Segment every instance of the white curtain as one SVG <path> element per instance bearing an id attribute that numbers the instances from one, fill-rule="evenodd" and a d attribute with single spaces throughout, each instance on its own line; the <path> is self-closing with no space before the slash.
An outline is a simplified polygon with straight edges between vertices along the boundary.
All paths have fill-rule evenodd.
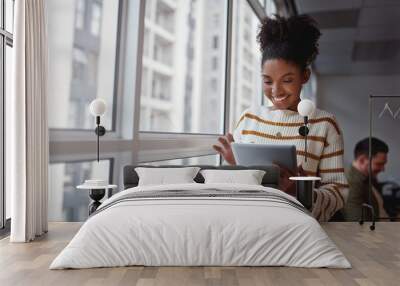
<path id="1" fill-rule="evenodd" d="M 6 98 L 9 102 L 6 114 L 6 146 L 9 184 L 7 184 L 11 189 L 11 231 L 10 242 L 26 242 L 30 241 L 46 232 L 48 227 L 47 214 L 48 168 L 48 134 L 47 111 L 47 96 L 48 60 L 45 0 L 19 0 L 15 2 L 14 35 L 14 45 L 13 49 L 14 57 L 13 88 L 11 98 Z"/>

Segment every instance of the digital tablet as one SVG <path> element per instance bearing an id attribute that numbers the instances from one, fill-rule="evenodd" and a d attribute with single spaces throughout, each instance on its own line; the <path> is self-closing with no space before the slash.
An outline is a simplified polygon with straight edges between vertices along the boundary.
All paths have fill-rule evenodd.
<path id="1" fill-rule="evenodd" d="M 243 143 L 235 143 L 235 142 L 231 144 L 232 149 L 235 159 L 237 165 L 249 166 L 256 165 L 270 165 L 275 163 L 292 171 L 297 173 L 297 166 L 296 147 L 293 145 L 285 145 L 265 144 Z"/>

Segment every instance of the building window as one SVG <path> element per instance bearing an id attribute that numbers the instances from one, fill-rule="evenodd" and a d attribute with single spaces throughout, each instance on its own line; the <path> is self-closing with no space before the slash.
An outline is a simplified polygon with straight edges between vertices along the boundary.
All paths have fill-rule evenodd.
<path id="1" fill-rule="evenodd" d="M 242 72 L 243 76 L 243 79 L 249 82 L 250 84 L 252 80 L 252 73 L 250 69 L 245 66 L 243 66 Z"/>
<path id="2" fill-rule="evenodd" d="M 155 34 L 154 41 L 154 60 L 155 60 L 166 65 L 171 66 L 173 62 L 173 42 L 160 36 L 156 35 Z"/>
<path id="3" fill-rule="evenodd" d="M 163 110 L 152 109 L 150 113 L 150 128 L 156 130 L 167 130 L 171 128 L 171 117 L 170 119 L 171 114 L 170 112 Z"/>
<path id="4" fill-rule="evenodd" d="M 244 13 L 244 21 L 246 24 L 251 25 L 251 16 L 249 12 L 248 11 Z"/>
<path id="5" fill-rule="evenodd" d="M 210 86 L 212 91 L 214 92 L 217 91 L 217 79 L 213 78 L 212 78 L 210 82 Z"/>
<path id="6" fill-rule="evenodd" d="M 215 14 L 213 17 L 214 25 L 216 27 L 218 27 L 220 24 L 220 16 L 219 14 Z"/>
<path id="7" fill-rule="evenodd" d="M 245 29 L 244 32 L 243 36 L 245 41 L 251 41 L 251 34 L 249 30 L 247 29 Z"/>
<path id="8" fill-rule="evenodd" d="M 150 31 L 147 27 L 144 31 L 143 48 L 143 54 L 144 58 L 148 58 L 150 57 L 150 53 L 149 49 L 150 43 L 149 44 L 150 38 Z"/>
<path id="9" fill-rule="evenodd" d="M 242 89 L 242 98 L 248 102 L 249 103 L 251 103 L 252 93 L 252 92 L 251 88 L 247 87 L 248 86 L 243 86 Z"/>
<path id="10" fill-rule="evenodd" d="M 156 24 L 160 26 L 162 29 L 166 29 L 169 33 L 174 33 L 175 29 L 175 14 L 176 8 L 163 1 L 157 1 L 156 10 Z M 151 2 L 148 3 L 146 2 L 146 8 L 152 9 L 153 7 L 147 5 L 151 5 Z M 149 11 L 150 14 L 152 14 L 152 11 Z"/>
<path id="11" fill-rule="evenodd" d="M 141 96 L 146 97 L 147 95 L 147 90 L 148 90 L 147 88 L 149 75 L 148 77 L 148 69 L 144 68 L 142 72 L 142 79 L 141 92 Z"/>
<path id="12" fill-rule="evenodd" d="M 219 37 L 218 36 L 214 36 L 213 39 L 213 49 L 218 49 Z"/>
<path id="13" fill-rule="evenodd" d="M 153 3 L 152 4 L 153 0 L 146 0 L 145 15 L 145 16 L 147 19 L 151 19 L 152 15 L 151 15 Z"/>
<path id="14" fill-rule="evenodd" d="M 76 4 L 75 19 L 75 28 L 80 29 L 84 29 L 85 11 L 85 1 L 83 0 L 77 0 Z"/>
<path id="15" fill-rule="evenodd" d="M 97 36 L 99 36 L 100 35 L 101 19 L 102 8 L 100 3 L 96 2 L 93 2 L 92 5 L 92 9 L 91 14 L 92 12 L 91 19 L 91 31 L 92 35 Z"/>
<path id="16" fill-rule="evenodd" d="M 87 57 L 84 51 L 78 48 L 74 48 L 73 51 L 73 64 L 72 75 L 72 79 L 85 81 L 87 79 L 86 72 L 88 61 Z"/>
<path id="17" fill-rule="evenodd" d="M 250 65 L 254 64 L 253 63 L 253 55 L 245 46 L 243 49 L 243 57 L 244 61 L 248 63 Z"/>
<path id="18" fill-rule="evenodd" d="M 152 90 L 152 98 L 163 100 L 170 100 L 171 90 L 171 78 L 160 73 L 155 72 L 153 73 Z"/>
<path id="19" fill-rule="evenodd" d="M 213 57 L 212 60 L 212 70 L 217 70 L 218 68 L 218 59 L 217 57 Z"/>

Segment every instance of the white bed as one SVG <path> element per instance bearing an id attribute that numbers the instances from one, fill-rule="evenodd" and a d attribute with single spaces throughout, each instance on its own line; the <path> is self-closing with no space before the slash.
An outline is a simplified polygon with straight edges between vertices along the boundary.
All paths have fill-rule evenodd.
<path id="1" fill-rule="evenodd" d="M 350 264 L 341 252 L 327 235 L 316 220 L 300 207 L 295 199 L 276 189 L 261 186 L 230 184 L 203 184 L 193 183 L 158 186 L 147 186 L 130 188 L 112 197 L 100 206 L 98 213 L 89 218 L 69 244 L 50 265 L 50 269 L 105 267 L 136 265 L 155 266 L 276 266 L 350 268 Z M 146 192 L 159 193 L 175 190 L 185 191 L 211 194 L 198 197 L 178 194 L 171 197 L 134 197 L 140 194 L 146 196 Z M 214 196 L 214 192 L 240 193 L 242 195 Z M 262 191 L 261 197 L 253 197 L 251 191 Z"/>

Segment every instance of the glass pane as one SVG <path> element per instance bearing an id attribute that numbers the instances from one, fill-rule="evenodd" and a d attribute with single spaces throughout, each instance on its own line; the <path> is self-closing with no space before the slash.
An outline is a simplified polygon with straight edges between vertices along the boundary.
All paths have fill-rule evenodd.
<path id="1" fill-rule="evenodd" d="M 2 18 L 3 12 L 2 14 L 3 9 L 2 11 L 3 8 L 1 4 L 0 7 L 0 28 L 3 29 L 2 22 Z M 0 5 L 2 2 L 3 1 L 0 1 Z"/>
<path id="2" fill-rule="evenodd" d="M 100 29 L 101 19 L 102 8 L 101 4 L 97 2 L 93 2 L 92 5 L 91 14 L 92 12 L 91 19 L 90 30 L 93 36 L 94 36 L 98 37 L 100 33 Z"/>
<path id="3" fill-rule="evenodd" d="M 400 164 L 398 158 L 400 158 L 400 150 L 399 146 L 400 142 L 398 134 L 400 113 L 400 95 L 389 98 L 385 97 L 381 98 L 373 98 L 372 103 L 372 136 L 386 143 L 389 149 L 389 151 L 386 156 L 381 151 L 372 157 L 372 182 L 373 190 L 371 194 L 371 201 L 372 205 L 375 209 L 375 214 L 380 218 L 396 218 L 400 217 L 400 175 L 398 171 L 400 168 Z M 349 194 L 350 203 L 348 205 L 354 206 L 354 192 Z M 366 190 L 357 190 L 361 192 Z"/>
<path id="4" fill-rule="evenodd" d="M 232 56 L 231 93 L 230 120 L 230 130 L 233 130 L 243 111 L 253 105 L 257 104 L 261 104 L 262 96 L 261 59 L 261 53 L 256 38 L 260 24 L 259 20 L 252 10 L 247 1 L 237 1 L 236 5 L 234 5 L 233 28 Z"/>
<path id="5" fill-rule="evenodd" d="M 49 67 L 50 71 L 49 76 L 49 128 L 92 129 L 95 125 L 95 119 L 89 112 L 88 107 L 91 101 L 96 98 L 103 98 L 107 103 L 107 110 L 101 121 L 102 125 L 108 130 L 112 129 L 113 105 L 117 103 L 114 99 L 114 85 L 118 15 L 118 1 L 110 0 L 88 0 L 64 1 L 52 0 L 47 2 L 48 15 Z"/>
<path id="6" fill-rule="evenodd" d="M 317 78 L 314 72 L 312 70 L 311 75 L 309 81 L 305 84 L 303 86 L 301 93 L 301 98 L 304 99 L 309 99 L 316 103 L 316 99 L 317 93 L 316 95 L 317 85 Z"/>
<path id="7" fill-rule="evenodd" d="M 266 0 L 266 7 L 265 5 L 266 10 L 266 14 L 269 16 L 274 15 L 272 14 L 277 14 L 277 8 L 274 0 Z"/>
<path id="8" fill-rule="evenodd" d="M 84 28 L 85 14 L 85 0 L 77 0 L 75 12 L 75 28 L 79 29 L 83 29 Z"/>
<path id="9" fill-rule="evenodd" d="M 76 186 L 80 185 L 87 179 L 103 179 L 110 182 L 110 168 L 111 164 L 110 160 L 100 160 L 100 162 L 95 161 L 91 161 L 67 163 L 53 163 L 49 165 L 49 188 L 48 213 L 49 221 L 83 221 L 87 219 L 88 215 L 88 206 L 92 200 L 89 197 L 89 190 L 85 190 L 77 189 Z"/>
<path id="10" fill-rule="evenodd" d="M 6 30 L 11 33 L 13 33 L 13 29 L 14 23 L 13 25 L 14 17 L 14 0 L 5 0 L 5 10 Z"/>
<path id="11" fill-rule="evenodd" d="M 197 133 L 221 133 L 222 128 L 225 74 L 226 34 L 227 5 L 226 1 L 197 1 L 180 0 L 175 1 L 155 0 L 146 2 L 146 17 L 145 21 L 141 110 L 140 131 L 182 132 Z"/>
<path id="12" fill-rule="evenodd" d="M 219 165 L 220 157 L 219 155 L 205 155 L 207 156 L 202 156 L 187 158 L 168 160 L 151 162 L 143 164 L 145 165 L 215 165 L 215 166 Z"/>
<path id="13" fill-rule="evenodd" d="M 5 96 L 9 97 L 11 95 L 12 85 L 12 74 L 13 62 L 12 49 L 10 46 L 6 45 L 6 57 L 5 61 L 6 65 L 5 70 Z M 6 188 L 6 219 L 11 217 L 11 195 L 10 188 Z"/>
<path id="14" fill-rule="evenodd" d="M 3 105 L 5 100 L 0 100 L 0 229 L 4 227 L 4 223 L 5 219 L 4 214 L 4 210 L 7 208 L 6 203 L 5 190 L 8 188 L 4 184 L 5 175 L 4 162 L 4 154 L 3 149 L 5 144 L 4 123 L 4 115 L 5 109 Z M 0 71 L 0 99 L 2 99 L 6 96 L 3 93 L 3 68 Z M 3 51 L 4 37 L 3 35 L 0 35 L 0 51 Z M 0 53 L 0 62 L 3 63 L 4 61 L 2 53 Z"/>

